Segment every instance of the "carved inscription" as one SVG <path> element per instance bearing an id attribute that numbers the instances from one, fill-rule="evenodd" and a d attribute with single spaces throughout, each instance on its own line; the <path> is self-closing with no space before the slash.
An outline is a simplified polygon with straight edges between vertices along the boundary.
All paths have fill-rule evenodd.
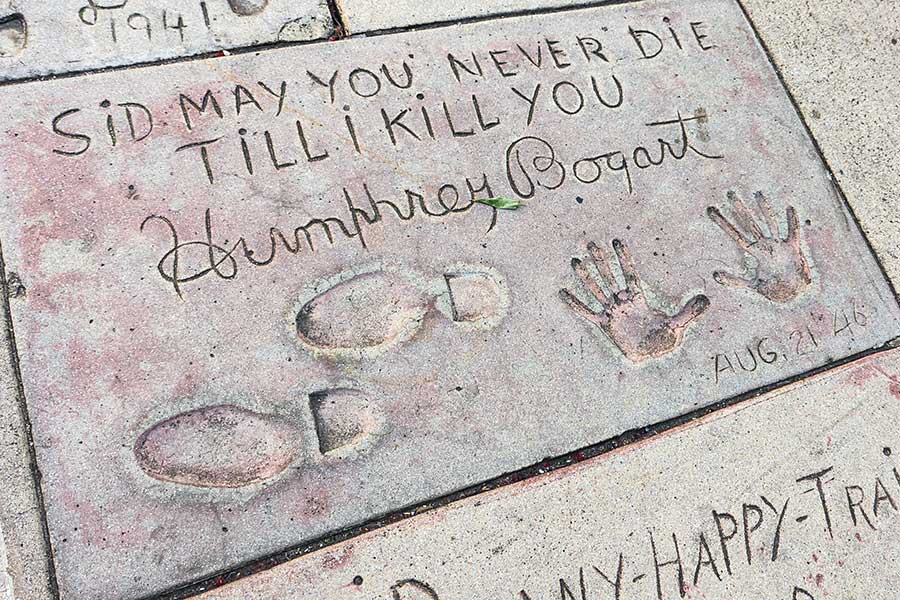
<path id="1" fill-rule="evenodd" d="M 743 501 L 731 506 L 712 506 L 705 515 L 697 515 L 697 529 L 672 531 L 648 522 L 646 529 L 629 533 L 627 542 L 601 556 L 586 557 L 574 554 L 566 572 L 547 573 L 545 582 L 508 590 L 508 600 L 601 600 L 699 598 L 714 598 L 732 580 L 750 576 L 761 577 L 776 563 L 788 563 L 799 570 L 811 552 L 813 568 L 825 570 L 828 565 L 816 565 L 820 555 L 837 545 L 885 543 L 883 539 L 870 536 L 900 520 L 900 473 L 895 466 L 880 466 L 867 473 L 849 473 L 834 464 L 810 472 L 798 471 L 796 478 L 776 491 L 753 494 L 750 490 Z M 778 575 L 772 576 L 768 597 L 774 600 L 821 600 L 834 595 L 835 582 L 830 581 L 827 590 L 821 572 L 796 581 L 784 580 Z M 439 589 L 422 578 L 400 580 L 389 589 L 394 600 L 489 600 L 471 595 L 462 596 L 449 585 Z M 884 448 L 885 456 L 891 456 L 891 448 Z"/>
<path id="2" fill-rule="evenodd" d="M 318 0 L 12 0 L 4 3 L 0 18 L 0 82 L 53 74 L 79 73 L 89 70 L 150 63 L 205 54 L 221 53 L 267 44 L 328 38 L 333 33 L 335 24 L 326 2 Z"/>
<path id="3" fill-rule="evenodd" d="M 273 223 L 261 237 L 259 232 L 220 231 L 216 212 L 208 207 L 186 223 L 184 214 L 148 214 L 139 226 L 152 243 L 170 241 L 157 263 L 160 276 L 181 296 L 183 284 L 211 277 L 231 281 L 245 267 L 274 267 L 291 256 L 312 255 L 320 248 L 352 241 L 370 251 L 369 230 L 397 221 L 415 227 L 420 219 L 456 220 L 465 217 L 485 222 L 483 231 L 490 233 L 498 226 L 499 210 L 477 201 L 508 193 L 525 200 L 538 200 L 548 193 L 566 190 L 633 195 L 647 191 L 656 172 L 695 168 L 699 162 L 724 160 L 723 142 L 714 140 L 710 124 L 728 118 L 703 108 L 693 110 L 689 99 L 653 111 L 628 142 L 597 139 L 573 154 L 541 131 L 555 120 L 588 120 L 636 110 L 646 93 L 618 63 L 650 63 L 673 53 L 699 61 L 719 48 L 711 40 L 715 26 L 692 20 L 683 29 L 643 27 L 558 39 L 543 37 L 497 49 L 451 49 L 442 60 L 424 65 L 414 55 L 379 63 L 360 62 L 328 71 L 311 67 L 292 78 L 273 78 L 174 94 L 168 106 L 134 97 L 103 100 L 98 107 L 72 106 L 58 112 L 49 122 L 58 141 L 52 152 L 78 161 L 102 152 L 118 153 L 176 135 L 185 141 L 169 149 L 183 173 L 217 190 L 229 177 L 278 178 L 330 168 L 386 148 L 407 153 L 447 140 L 484 140 L 492 145 L 507 135 L 502 152 L 483 170 L 414 187 L 388 187 L 365 180 L 337 187 L 331 203 L 336 210 L 291 223 Z M 326 104 L 327 124 L 304 118 L 302 107 L 311 102 Z M 447 91 L 437 95 L 420 89 L 420 81 L 436 79 L 444 81 Z M 481 82 L 495 85 L 490 95 L 473 88 Z M 198 238 L 182 233 L 196 230 L 199 222 L 205 234 Z M 90 5 L 92 15 L 101 8 Z"/>
<path id="4" fill-rule="evenodd" d="M 86 4 L 77 9 L 77 18 L 81 25 L 90 29 L 97 38 L 118 47 L 136 45 L 150 47 L 173 45 L 182 45 L 197 38 L 201 38 L 214 31 L 214 21 L 209 6 L 214 0 L 190 0 L 177 10 L 155 7 L 150 3 L 131 0 L 87 0 Z M 256 15 L 264 11 L 268 4 L 268 0 L 226 0 L 230 9 L 237 16 L 246 17 Z"/>
<path id="5" fill-rule="evenodd" d="M 78 598 L 143 597 L 258 557 L 525 467 L 541 456 L 558 456 L 874 349 L 898 335 L 898 306 L 743 13 L 733 0 L 642 0 L 480 23 L 279 48 L 6 87 L 0 171 L 0 235 L 22 380 L 46 487 L 50 538 L 61 560 L 60 584 Z M 178 15 L 136 0 L 77 0 L 86 23 L 66 8 L 77 27 L 120 44 L 175 44 L 207 29 L 201 2 L 183 2 Z M 205 0 L 212 22 L 279 23 L 282 1 Z M 447 594 L 421 573 L 398 574 L 381 596 Z M 137 541 L 150 549 L 121 567 L 121 554 Z M 21 58 L 34 50 L 36 22 L 30 22 Z M 661 531 L 654 540 L 669 560 L 671 535 Z M 698 549 L 678 532 L 684 561 Z M 533 600 L 545 591 L 522 584 Z"/>
<path id="6" fill-rule="evenodd" d="M 727 382 L 761 372 L 782 368 L 810 356 L 825 356 L 828 345 L 838 342 L 846 343 L 864 335 L 870 327 L 876 312 L 875 308 L 864 304 L 853 296 L 844 302 L 810 311 L 798 324 L 788 329 L 767 329 L 752 335 L 743 345 L 719 346 L 709 362 L 714 383 Z"/>

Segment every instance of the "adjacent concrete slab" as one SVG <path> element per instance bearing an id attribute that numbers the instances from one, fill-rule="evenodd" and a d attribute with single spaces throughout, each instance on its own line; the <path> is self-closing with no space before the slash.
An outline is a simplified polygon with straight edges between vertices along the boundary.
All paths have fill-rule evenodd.
<path id="1" fill-rule="evenodd" d="M 786 79 L 862 225 L 896 287 L 900 285 L 900 246 L 897 241 L 900 228 L 900 208 L 896 190 L 900 189 L 900 156 L 893 150 L 900 145 L 900 131 L 896 99 L 900 94 L 900 3 L 874 0 L 851 3 L 829 0 L 805 4 L 779 2 L 775 0 L 743 0 Z"/>
<path id="2" fill-rule="evenodd" d="M 758 387 L 882 344 L 899 333 L 897 305 L 739 8 L 730 0 L 646 2 L 276 51 L 21 86 L 4 92 L 0 228 L 9 279 L 18 281 L 12 309 L 63 598 L 132 598 L 160 590 L 376 516 Z M 519 211 L 500 210 L 478 201 L 490 198 L 526 201 Z"/>
<path id="3" fill-rule="evenodd" d="M 140 63 L 275 42 L 326 38 L 332 33 L 333 25 L 328 6 L 324 0 L 84 0 L 0 0 L 0 81 Z"/>
<path id="4" fill-rule="evenodd" d="M 433 23 L 506 14 L 543 9 L 581 6 L 592 2 L 581 0 L 490 0 L 476 2 L 466 2 L 462 0 L 448 0 L 440 2 L 418 2 L 402 1 L 386 3 L 370 2 L 363 0 L 337 0 L 336 3 L 349 32 L 353 34 Z"/>
<path id="5" fill-rule="evenodd" d="M 550 474 L 479 495 L 311 554 L 201 596 L 205 600 L 273 600 L 391 598 L 395 600 L 568 599 L 614 600 L 727 598 L 737 600 L 821 600 L 829 598 L 894 599 L 900 584 L 896 563 L 900 548 L 900 438 L 895 425 L 900 416 L 900 354 L 893 352 L 887 357 L 865 360 L 712 415 L 693 425 Z"/>
<path id="6" fill-rule="evenodd" d="M 33 466 L 24 413 L 20 404 L 14 366 L 6 334 L 7 312 L 4 287 L 0 283 L 0 323 L 4 324 L 0 336 L 0 600 L 52 600 L 49 552 L 42 517 L 42 511 L 32 470 Z"/>
<path id="7" fill-rule="evenodd" d="M 2 530 L 0 530 L 0 597 L 4 600 L 13 600 L 13 582 L 9 567 L 8 559 L 6 551 L 5 541 L 2 536 Z"/>

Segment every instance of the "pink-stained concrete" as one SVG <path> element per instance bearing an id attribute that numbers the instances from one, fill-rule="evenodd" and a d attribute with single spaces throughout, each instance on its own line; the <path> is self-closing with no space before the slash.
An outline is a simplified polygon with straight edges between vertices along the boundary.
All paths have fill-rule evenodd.
<path id="1" fill-rule="evenodd" d="M 729 0 L 692 3 L 652 1 L 508 20 L 21 85 L 3 91 L 0 144 L 0 234 L 8 276 L 15 274 L 23 289 L 10 302 L 62 598 L 136 598 L 196 579 L 345 527 L 827 364 L 885 343 L 900 332 L 895 301 L 737 4 Z M 759 211 L 757 236 L 728 194 L 750 203 L 760 190 L 771 203 L 775 226 Z M 152 465 L 136 449 L 155 426 L 184 422 L 189 428 L 153 446 Z M 209 428 L 194 417 L 223 409 L 247 419 Z M 470 197 L 524 199 L 518 211 L 499 211 Z M 741 241 L 707 216 L 712 206 L 748 237 Z M 563 288 L 587 308 L 579 313 L 559 296 Z M 752 283 L 715 281 L 719 271 Z M 589 250 L 589 240 L 603 247 L 604 261 Z"/>

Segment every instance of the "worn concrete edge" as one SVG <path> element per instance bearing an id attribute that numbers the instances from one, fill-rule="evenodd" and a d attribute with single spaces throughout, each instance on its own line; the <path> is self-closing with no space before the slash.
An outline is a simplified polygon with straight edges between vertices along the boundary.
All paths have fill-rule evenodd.
<path id="1" fill-rule="evenodd" d="M 804 114 L 780 67 L 778 62 L 752 18 L 750 12 L 746 7 L 743 0 L 733 0 L 740 8 L 747 22 L 764 52 L 780 83 L 801 122 L 808 137 L 812 142 L 819 159 L 825 167 L 832 185 L 864 241 L 869 252 L 891 292 L 895 301 L 900 305 L 900 296 L 883 263 L 866 233 L 859 218 L 848 199 L 834 171 L 817 139 L 814 135 Z"/>
<path id="2" fill-rule="evenodd" d="M 276 49 L 339 42 L 344 40 L 426 30 L 489 21 L 541 14 L 550 14 L 590 9 L 602 6 L 637 3 L 645 0 L 589 0 L 562 7 L 549 7 L 518 10 L 445 21 L 437 21 L 429 23 L 355 33 L 348 31 L 345 17 L 338 0 L 326 0 L 332 21 L 332 36 L 324 38 L 290 41 L 278 41 L 196 53 L 188 55 L 157 60 L 138 61 L 130 64 L 77 70 L 61 73 L 18 78 L 0 82 L 0 88 L 35 82 L 74 78 L 88 75 L 137 69 L 250 54 Z"/>
<path id="3" fill-rule="evenodd" d="M 673 433 L 684 428 L 699 425 L 699 421 L 719 411 L 733 408 L 774 392 L 783 393 L 793 386 L 806 383 L 808 379 L 838 371 L 862 359 L 874 357 L 900 347 L 900 335 L 880 345 L 825 364 L 765 386 L 737 395 L 654 424 L 626 431 L 616 436 L 556 457 L 548 457 L 539 462 L 444 495 L 376 516 L 318 538 L 213 574 L 189 584 L 178 586 L 154 595 L 144 596 L 139 600 L 184 600 L 312 553 L 419 515 L 424 514 L 460 501 L 514 484 L 539 477 L 613 452 L 621 448 L 646 443 L 655 438 Z"/>
<path id="4" fill-rule="evenodd" d="M 343 25 L 334 21 L 335 12 L 332 8 L 332 0 L 328 0 L 329 14 L 331 21 L 331 35 L 327 37 L 304 40 L 278 41 L 192 53 L 180 56 L 162 59 L 150 59 L 127 64 L 76 70 L 59 73 L 29 76 L 0 81 L 0 89 L 7 87 L 36 82 L 76 78 L 94 74 L 152 67 L 247 54 L 255 53 L 274 49 L 332 42 L 344 37 Z"/>
<path id="5" fill-rule="evenodd" d="M 42 477 L 37 460 L 31 422 L 28 412 L 15 337 L 10 302 L 10 293 L 3 253 L 2 242 L 0 242 L 0 298 L 5 310 L 4 337 L 13 374 L 19 421 L 24 430 L 28 465 L 32 478 L 29 493 L 34 495 L 38 509 L 45 564 L 47 583 L 52 598 L 56 599 L 60 597 L 46 511 L 46 507 L 41 482 Z"/>

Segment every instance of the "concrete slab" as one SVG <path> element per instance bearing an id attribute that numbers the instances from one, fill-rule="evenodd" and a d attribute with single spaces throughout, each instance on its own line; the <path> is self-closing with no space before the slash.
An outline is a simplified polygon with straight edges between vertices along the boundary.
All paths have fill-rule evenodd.
<path id="1" fill-rule="evenodd" d="M 900 8 L 897 2 L 873 0 L 851 3 L 829 0 L 805 4 L 779 2 L 775 0 L 743 0 L 788 84 L 857 216 L 896 287 L 900 285 L 900 245 L 896 242 L 900 225 L 900 210 L 896 190 L 900 188 L 900 157 L 893 149 L 900 146 L 900 132 L 896 99 L 900 94 Z"/>
<path id="2" fill-rule="evenodd" d="M 730 598 L 736 600 L 820 600 L 828 598 L 894 599 L 900 582 L 895 564 L 900 553 L 900 482 L 896 423 L 900 415 L 900 355 L 896 351 L 878 358 L 867 359 L 714 414 L 688 426 L 576 465 L 451 504 L 306 556 L 200 596 L 204 600 L 354 600 L 360 598 L 415 600 L 579 598 L 609 600 Z"/>
<path id="3" fill-rule="evenodd" d="M 2 530 L 0 530 L 0 597 L 4 600 L 13 600 L 13 595 L 12 588 L 13 584 L 12 577 L 10 573 L 8 560 L 6 550 L 5 541 L 2 535 Z"/>
<path id="4" fill-rule="evenodd" d="M 900 285 L 900 246 L 894 241 L 900 222 L 900 207 L 890 192 L 900 187 L 900 157 L 890 150 L 900 144 L 893 99 L 900 95 L 900 78 L 897 74 L 900 28 L 900 6 L 896 2 L 872 0 L 856 3 L 833 0 L 811 3 L 786 3 L 775 0 L 741 0 L 773 55 L 812 130 L 895 287 Z M 351 34 L 423 25 L 457 19 L 480 18 L 529 10 L 552 9 L 584 3 L 564 0 L 464 2 L 416 3 L 393 2 L 386 5 L 362 0 L 339 0 L 338 4 Z"/>
<path id="5" fill-rule="evenodd" d="M 583 0 L 491 0 L 477 2 L 466 2 L 462 0 L 448 0 L 440 2 L 412 2 L 408 1 L 384 3 L 370 2 L 363 0 L 337 0 L 336 4 L 349 33 L 354 34 L 450 21 L 510 14 L 525 11 L 582 6 L 591 2 Z"/>
<path id="6" fill-rule="evenodd" d="M 326 38 L 333 32 L 333 24 L 327 3 L 323 0 L 56 0 L 0 0 L 0 81 L 142 63 L 269 43 Z"/>
<path id="7" fill-rule="evenodd" d="M 33 464 L 24 414 L 20 404 L 14 366 L 6 334 L 7 312 L 4 289 L 0 281 L 0 323 L 4 324 L 0 336 L 0 600 L 51 600 L 53 596 L 50 568 L 49 548 L 46 542 L 42 508 L 32 470 Z"/>
<path id="8" fill-rule="evenodd" d="M 729 0 L 692 3 L 654 1 L 304 47 L 20 86 L 4 91 L 0 229 L 9 280 L 18 281 L 12 312 L 63 598 L 133 598 L 189 581 L 367 519 L 807 371 L 882 344 L 899 333 L 897 305 L 737 4 Z M 473 200 L 500 199 L 525 200 L 520 210 L 507 211 Z"/>

